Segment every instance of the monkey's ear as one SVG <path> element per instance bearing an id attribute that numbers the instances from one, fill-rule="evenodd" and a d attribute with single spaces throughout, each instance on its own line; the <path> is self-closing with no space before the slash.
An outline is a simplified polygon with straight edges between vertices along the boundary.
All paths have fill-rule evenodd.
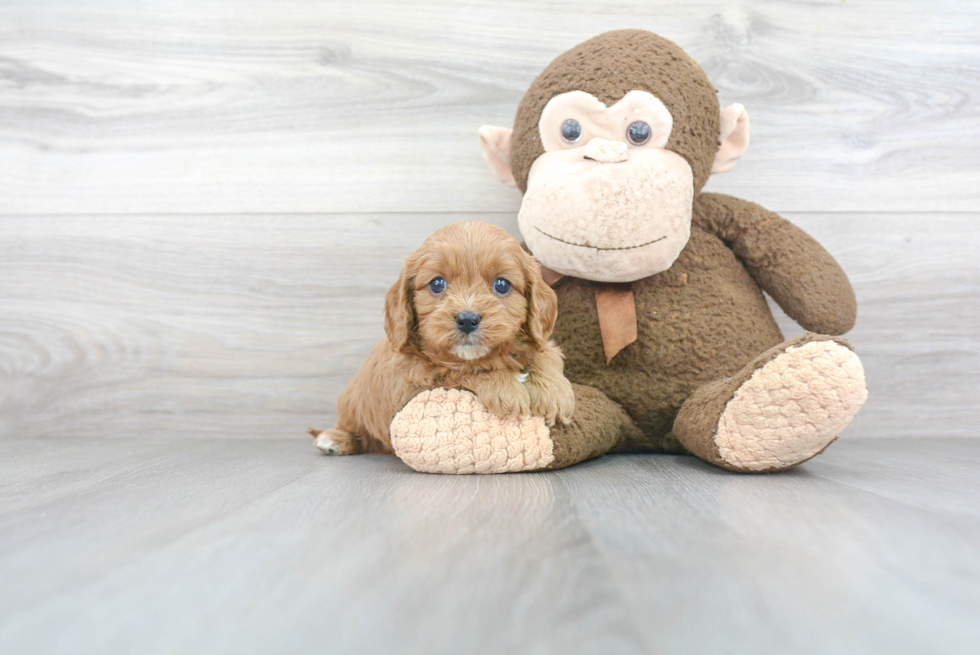
<path id="1" fill-rule="evenodd" d="M 489 126 L 482 126 L 479 130 L 479 142 L 485 160 L 496 177 L 505 184 L 511 187 L 517 186 L 511 167 L 511 145 L 513 129 L 508 128 Z"/>
<path id="2" fill-rule="evenodd" d="M 713 163 L 711 174 L 728 172 L 744 153 L 748 146 L 749 140 L 749 120 L 748 115 L 743 105 L 736 103 L 725 108 L 721 113 L 719 144 Z"/>

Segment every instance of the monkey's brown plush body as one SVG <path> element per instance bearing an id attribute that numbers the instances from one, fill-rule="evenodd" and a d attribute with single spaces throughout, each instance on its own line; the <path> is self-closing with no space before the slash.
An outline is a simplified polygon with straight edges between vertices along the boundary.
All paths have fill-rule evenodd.
<path id="1" fill-rule="evenodd" d="M 691 453 L 732 471 L 771 471 L 793 466 L 821 452 L 851 420 L 866 398 L 863 371 L 849 344 L 835 337 L 852 328 L 856 315 L 855 297 L 844 272 L 817 242 L 789 222 L 759 206 L 737 198 L 700 192 L 710 173 L 727 171 L 748 145 L 748 120 L 740 104 L 720 111 L 714 90 L 701 70 L 676 44 L 645 31 L 627 30 L 603 34 L 560 56 L 537 78 L 519 107 L 514 130 L 483 128 L 480 139 L 493 172 L 525 193 L 519 224 L 529 248 L 553 276 L 560 309 L 553 337 L 565 353 L 565 374 L 576 386 L 574 422 L 546 429 L 532 421 L 515 428 L 513 423 L 447 406 L 446 396 L 424 396 L 411 401 L 390 426 L 394 452 L 420 471 L 487 472 L 560 468 L 610 451 Z M 766 302 L 763 290 L 810 333 L 785 343 Z M 492 458 L 507 465 L 485 465 Z"/>
<path id="2" fill-rule="evenodd" d="M 785 345 L 758 283 L 736 251 L 749 262 L 768 261 L 789 244 L 794 255 L 780 265 L 798 270 L 766 289 L 779 298 L 796 299 L 796 304 L 785 303 L 793 318 L 811 331 L 836 335 L 847 331 L 854 322 L 856 304 L 847 278 L 822 247 L 789 223 L 756 205 L 726 196 L 703 193 L 695 207 L 690 241 L 669 270 L 632 283 L 637 310 L 638 338 L 606 364 L 595 302 L 595 283 L 565 276 L 553 286 L 559 298 L 559 317 L 554 336 L 566 355 L 566 375 L 574 382 L 593 387 L 624 408 L 633 425 L 622 428 L 612 448 L 621 452 L 694 452 L 711 462 L 734 468 L 718 458 L 711 443 L 699 443 L 700 434 L 675 434 L 674 427 L 679 410 L 698 388 L 742 373 L 760 355 L 774 349 L 779 353 L 798 343 L 821 340 L 814 334 Z M 691 405 L 687 419 L 704 418 L 715 424 L 718 417 L 702 417 L 708 407 Z M 709 398 L 728 402 L 735 389 L 725 390 Z M 733 248 L 726 244 L 721 236 L 730 237 Z M 764 470 L 783 467 L 767 465 Z"/>

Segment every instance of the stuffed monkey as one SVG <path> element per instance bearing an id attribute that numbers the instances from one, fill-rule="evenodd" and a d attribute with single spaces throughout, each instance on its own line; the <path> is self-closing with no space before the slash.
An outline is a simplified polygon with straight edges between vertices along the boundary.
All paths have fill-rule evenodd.
<path id="1" fill-rule="evenodd" d="M 856 300 L 844 271 L 819 243 L 788 221 L 752 202 L 701 190 L 710 174 L 728 171 L 748 147 L 749 119 L 741 104 L 720 109 L 716 92 L 701 68 L 675 43 L 643 30 L 623 30 L 602 34 L 557 57 L 534 81 L 519 106 L 513 128 L 482 127 L 478 136 L 485 158 L 496 177 L 524 193 L 517 225 L 560 301 L 554 337 L 566 356 L 565 373 L 576 389 L 576 408 L 572 423 L 548 428 L 540 419 L 502 420 L 487 412 L 468 391 L 437 389 L 419 394 L 392 420 L 391 437 L 395 453 L 416 470 L 447 473 L 498 472 L 564 467 L 607 452 L 689 453 L 734 472 L 776 471 L 799 464 L 824 450 L 857 413 L 867 396 L 862 364 L 842 335 L 854 325 Z M 763 290 L 809 333 L 786 342 L 768 307 Z"/>

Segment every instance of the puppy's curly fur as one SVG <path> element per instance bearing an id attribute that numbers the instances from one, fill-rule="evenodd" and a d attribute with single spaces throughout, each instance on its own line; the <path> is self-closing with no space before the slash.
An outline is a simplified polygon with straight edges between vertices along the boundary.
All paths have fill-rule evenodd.
<path id="1" fill-rule="evenodd" d="M 542 416 L 548 424 L 570 421 L 575 406 L 571 384 L 564 378 L 562 353 L 550 338 L 557 316 L 557 297 L 542 278 L 539 265 L 505 230 L 480 222 L 460 222 L 441 229 L 430 236 L 419 249 L 406 258 L 399 280 L 387 292 L 385 306 L 385 336 L 372 350 L 365 363 L 339 397 L 337 427 L 321 432 L 310 428 L 317 447 L 327 454 L 352 454 L 368 452 L 390 452 L 389 426 L 395 414 L 422 390 L 443 387 L 465 388 L 475 393 L 490 410 L 504 418 L 528 414 Z M 457 324 L 462 312 L 479 316 L 478 328 L 468 333 Z M 429 287 L 436 278 L 445 278 L 445 290 Z M 500 293 L 501 285 L 495 283 L 501 278 L 510 284 L 509 292 Z"/>

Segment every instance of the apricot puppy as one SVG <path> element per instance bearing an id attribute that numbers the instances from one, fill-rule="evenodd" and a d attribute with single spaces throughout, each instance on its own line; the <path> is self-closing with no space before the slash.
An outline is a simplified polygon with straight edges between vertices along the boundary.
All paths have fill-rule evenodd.
<path id="1" fill-rule="evenodd" d="M 420 248 L 406 258 L 399 280 L 387 292 L 385 306 L 385 337 L 373 348 L 365 363 L 339 397 L 337 427 L 321 432 L 310 428 L 316 446 L 326 454 L 353 454 L 369 452 L 391 452 L 389 426 L 396 413 L 422 390 L 443 387 L 470 389 L 493 413 L 506 418 L 529 414 L 543 417 L 548 424 L 570 421 L 574 408 L 573 388 L 563 375 L 563 355 L 550 338 L 557 316 L 557 297 L 542 278 L 539 265 L 505 230 L 480 222 L 461 222 L 442 228 L 429 237 Z"/>

